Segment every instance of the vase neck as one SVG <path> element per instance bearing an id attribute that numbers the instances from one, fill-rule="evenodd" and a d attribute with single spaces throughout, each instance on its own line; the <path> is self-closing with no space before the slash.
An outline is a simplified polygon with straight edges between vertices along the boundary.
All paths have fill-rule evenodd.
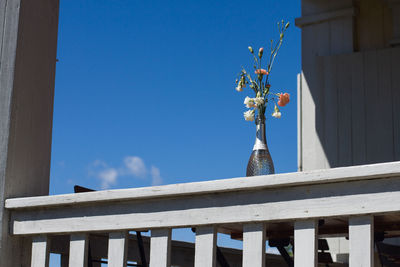
<path id="1" fill-rule="evenodd" d="M 263 119 L 257 118 L 256 123 L 256 138 L 253 150 L 268 150 L 266 138 L 265 121 L 265 119 Z"/>

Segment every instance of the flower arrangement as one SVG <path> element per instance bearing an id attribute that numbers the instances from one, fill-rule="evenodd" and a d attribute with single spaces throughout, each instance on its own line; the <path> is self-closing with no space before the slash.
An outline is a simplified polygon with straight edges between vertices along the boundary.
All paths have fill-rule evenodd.
<path id="1" fill-rule="evenodd" d="M 248 109 L 244 114 L 245 121 L 253 121 L 256 115 L 256 111 L 260 119 L 265 119 L 265 113 L 268 102 L 273 101 L 274 103 L 274 110 L 271 115 L 276 118 L 281 118 L 281 113 L 278 106 L 283 107 L 290 101 L 290 95 L 287 93 L 274 93 L 270 92 L 271 84 L 270 86 L 269 79 L 273 64 L 283 42 L 284 36 L 286 31 L 289 26 L 289 22 L 285 23 L 283 20 L 278 22 L 279 36 L 279 40 L 275 44 L 272 39 L 271 42 L 269 59 L 267 62 L 266 69 L 262 69 L 262 60 L 264 52 L 264 47 L 259 48 L 258 55 L 256 56 L 252 47 L 250 45 L 248 48 L 254 59 L 254 72 L 256 76 L 254 79 L 243 67 L 236 80 L 236 90 L 240 92 L 248 85 L 255 93 L 255 98 L 245 97 L 244 103 Z"/>

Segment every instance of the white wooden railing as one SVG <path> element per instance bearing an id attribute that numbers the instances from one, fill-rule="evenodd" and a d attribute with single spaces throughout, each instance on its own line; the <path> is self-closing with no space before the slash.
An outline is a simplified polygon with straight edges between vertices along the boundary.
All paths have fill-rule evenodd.
<path id="1" fill-rule="evenodd" d="M 6 207 L 11 213 L 11 234 L 17 236 L 32 236 L 32 266 L 39 267 L 47 266 L 49 255 L 49 241 L 52 236 L 63 234 L 70 236 L 69 266 L 74 267 L 85 266 L 87 257 L 88 233 L 109 233 L 108 252 L 108 266 L 123 267 L 126 261 L 127 232 L 133 230 L 151 230 L 150 259 L 150 267 L 170 266 L 171 256 L 171 228 L 196 227 L 196 235 L 194 267 L 216 266 L 216 233 L 230 229 L 239 229 L 243 231 L 243 255 L 242 266 L 247 267 L 265 266 L 265 240 L 270 236 L 276 236 L 288 234 L 294 236 L 294 261 L 296 267 L 317 266 L 317 237 L 323 235 L 328 236 L 335 231 L 340 234 L 349 236 L 350 258 L 350 266 L 373 266 L 374 242 L 374 230 L 383 230 L 389 235 L 399 230 L 393 224 L 393 220 L 400 212 L 400 162 L 387 163 L 306 172 L 292 173 L 246 178 L 240 178 L 142 188 L 103 191 L 75 194 L 10 199 L 6 200 Z M 347 225 L 345 230 L 330 223 L 338 218 Z M 319 227 L 317 222 L 322 219 L 326 220 L 327 228 Z M 392 221 L 384 221 L 389 214 Z"/>

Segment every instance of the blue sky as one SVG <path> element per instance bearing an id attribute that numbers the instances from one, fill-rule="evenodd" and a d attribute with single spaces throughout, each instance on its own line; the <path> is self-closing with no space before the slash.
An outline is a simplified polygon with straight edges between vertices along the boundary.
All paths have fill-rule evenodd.
<path id="1" fill-rule="evenodd" d="M 234 81 L 242 65 L 251 70 L 252 59 L 247 49 L 250 44 L 256 49 L 262 46 L 268 48 L 269 40 L 278 38 L 276 23 L 282 19 L 289 20 L 291 24 L 271 75 L 272 91 L 278 92 L 285 91 L 291 94 L 291 103 L 282 109 L 282 118 L 277 120 L 267 115 L 267 139 L 277 173 L 297 171 L 296 75 L 300 70 L 300 30 L 294 26 L 294 18 L 300 16 L 300 1 L 251 1 L 225 0 L 217 1 L 205 0 L 191 1 L 84 0 L 80 1 L 61 1 L 58 44 L 58 60 L 56 74 L 50 194 L 72 193 L 74 183 L 95 189 L 127 188 L 238 177 L 243 177 L 255 138 L 255 123 L 245 121 L 242 114 L 246 109 L 242 102 L 246 95 L 252 96 L 250 91 L 236 92 Z M 271 106 L 267 113 L 272 113 Z"/>

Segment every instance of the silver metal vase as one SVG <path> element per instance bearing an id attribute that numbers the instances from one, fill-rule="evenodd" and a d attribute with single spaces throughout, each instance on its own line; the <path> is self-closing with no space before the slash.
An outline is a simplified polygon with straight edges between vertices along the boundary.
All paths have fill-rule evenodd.
<path id="1" fill-rule="evenodd" d="M 265 125 L 265 117 L 257 116 L 256 121 L 256 138 L 252 153 L 249 159 L 247 167 L 246 176 L 253 176 L 273 174 L 275 173 L 274 169 L 274 165 L 267 145 Z"/>

